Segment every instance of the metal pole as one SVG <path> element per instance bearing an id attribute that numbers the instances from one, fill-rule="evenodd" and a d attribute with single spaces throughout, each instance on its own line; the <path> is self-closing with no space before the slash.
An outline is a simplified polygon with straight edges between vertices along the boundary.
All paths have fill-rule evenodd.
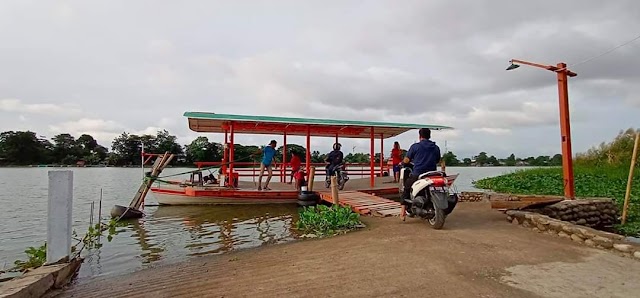
<path id="1" fill-rule="evenodd" d="M 227 165 L 226 165 L 228 158 L 228 131 L 225 127 L 224 139 L 223 150 L 223 156 L 222 173 L 227 173 Z"/>
<path id="2" fill-rule="evenodd" d="M 287 135 L 286 130 L 283 135 L 283 156 L 281 170 L 281 182 L 286 183 L 286 172 L 287 152 Z"/>
<path id="3" fill-rule="evenodd" d="M 229 164 L 229 173 L 228 177 L 229 185 L 233 186 L 234 185 L 233 180 L 232 173 L 233 175 L 234 161 L 234 124 L 232 121 L 230 124 L 230 133 Z"/>
<path id="4" fill-rule="evenodd" d="M 375 185 L 375 172 L 374 168 L 375 164 L 374 155 L 375 157 L 374 138 L 374 127 L 371 127 L 370 136 L 370 186 L 373 188 Z"/>
<path id="5" fill-rule="evenodd" d="M 381 144 L 380 153 L 380 177 L 384 176 L 383 175 L 384 169 L 383 171 L 384 159 L 384 141 L 383 134 L 380 134 L 380 146 Z"/>
<path id="6" fill-rule="evenodd" d="M 573 168 L 572 157 L 571 139 L 568 94 L 568 77 L 565 63 L 558 63 L 557 67 L 564 70 L 557 72 L 558 87 L 559 95 L 559 106 L 562 150 L 564 197 L 571 200 L 575 199 L 575 188 Z"/>
<path id="7" fill-rule="evenodd" d="M 305 167 L 307 175 L 307 180 L 308 182 L 310 177 L 311 157 L 310 130 L 310 126 L 307 126 L 306 145 L 306 163 Z"/>
<path id="8" fill-rule="evenodd" d="M 143 181 L 145 177 L 144 166 L 144 144 L 145 143 L 141 142 L 141 162 L 142 176 Z"/>

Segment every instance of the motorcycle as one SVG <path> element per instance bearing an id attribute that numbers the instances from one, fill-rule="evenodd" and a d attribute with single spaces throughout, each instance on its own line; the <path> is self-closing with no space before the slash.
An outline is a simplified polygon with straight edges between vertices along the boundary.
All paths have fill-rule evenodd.
<path id="1" fill-rule="evenodd" d="M 435 229 L 441 229 L 444 225 L 446 217 L 451 213 L 457 204 L 458 200 L 458 195 L 450 190 L 450 185 L 445 172 L 441 171 L 431 171 L 421 174 L 418 178 L 412 185 L 410 189 L 404 189 L 404 182 L 410 175 L 412 170 L 410 166 L 402 169 L 400 175 L 400 193 L 406 191 L 410 192 L 409 199 L 404 199 L 403 206 L 410 217 L 418 217 L 427 221 L 430 226 Z M 402 214 L 403 222 L 405 219 L 406 214 Z"/>
<path id="2" fill-rule="evenodd" d="M 349 179 L 349 178 L 345 169 L 345 164 L 343 163 L 335 167 L 334 171 L 336 176 L 337 176 L 337 185 L 339 190 L 343 190 L 346 183 Z M 330 181 L 331 176 L 327 174 L 326 177 L 325 183 L 325 187 L 328 188 L 331 186 L 331 179 Z"/>

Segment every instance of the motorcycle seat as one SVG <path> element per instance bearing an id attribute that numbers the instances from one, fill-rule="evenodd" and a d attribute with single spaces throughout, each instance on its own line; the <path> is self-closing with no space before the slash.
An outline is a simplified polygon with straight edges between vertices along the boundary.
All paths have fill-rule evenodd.
<path id="1" fill-rule="evenodd" d="M 446 173 L 442 171 L 429 171 L 420 175 L 419 174 L 419 179 L 421 179 L 427 177 L 446 177 Z"/>

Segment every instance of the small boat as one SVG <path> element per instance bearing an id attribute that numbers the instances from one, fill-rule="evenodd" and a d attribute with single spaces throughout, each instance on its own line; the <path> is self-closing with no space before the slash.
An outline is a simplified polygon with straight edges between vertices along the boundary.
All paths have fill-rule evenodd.
<path id="1" fill-rule="evenodd" d="M 266 134 L 283 136 L 284 152 L 287 152 L 286 136 L 306 136 L 306 161 L 303 165 L 309 182 L 309 172 L 314 169 L 314 175 L 323 179 L 325 174 L 324 164 L 314 164 L 310 162 L 310 136 L 334 137 L 337 143 L 339 137 L 371 139 L 371 156 L 375 156 L 373 143 L 376 139 L 380 140 L 380 148 L 383 153 L 383 140 L 414 129 L 427 128 L 434 130 L 451 129 L 451 127 L 432 125 L 344 120 L 236 115 L 194 112 L 187 112 L 183 115 L 188 118 L 189 127 L 192 131 L 204 133 L 225 133 L 225 143 L 224 156 L 222 162 L 197 162 L 198 170 L 192 171 L 189 181 L 164 181 L 155 184 L 149 189 L 160 205 L 242 204 L 296 203 L 299 193 L 292 185 L 284 183 L 291 172 L 281 165 L 273 171 L 272 181 L 268 186 L 272 189 L 259 191 L 255 182 L 244 181 L 239 177 L 256 177 L 259 171 L 253 164 L 234 161 L 234 135 L 239 133 L 244 134 Z M 389 183 L 392 178 L 388 164 L 381 162 L 378 166 L 372 158 L 368 164 L 346 164 L 346 170 L 350 177 L 344 190 L 359 191 L 380 196 L 392 197 L 399 195 L 399 184 Z M 221 175 L 216 179 L 223 182 L 208 185 L 202 181 L 202 170 L 206 167 L 219 167 Z M 329 190 L 324 187 L 324 181 L 316 181 L 313 186 L 314 191 Z M 448 177 L 451 184 L 457 179 L 457 174 Z M 286 161 L 286 154 L 282 158 L 284 165 Z"/>

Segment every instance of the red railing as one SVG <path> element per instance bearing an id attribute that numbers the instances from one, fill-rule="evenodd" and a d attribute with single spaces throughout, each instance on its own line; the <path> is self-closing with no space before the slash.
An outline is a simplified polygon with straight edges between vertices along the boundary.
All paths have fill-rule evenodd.
<path id="1" fill-rule="evenodd" d="M 234 172 L 238 173 L 238 177 L 255 177 L 259 176 L 259 162 L 234 162 L 233 165 Z M 345 163 L 345 169 L 350 177 L 354 177 L 361 176 L 361 178 L 369 177 L 371 173 L 370 163 Z M 280 177 L 280 181 L 282 182 L 291 175 L 291 168 L 288 163 L 284 168 L 282 163 L 275 163 L 273 170 L 273 177 Z M 311 163 L 311 167 L 315 167 L 315 176 L 322 176 L 326 175 L 326 163 Z M 384 173 L 391 174 L 390 171 L 391 166 L 387 163 L 383 164 L 382 169 L 377 162 L 373 172 L 377 176 Z M 195 162 L 195 164 L 198 168 L 209 167 L 216 167 L 221 166 L 226 163 L 218 162 Z M 301 165 L 303 168 L 307 164 L 303 163 Z"/>

